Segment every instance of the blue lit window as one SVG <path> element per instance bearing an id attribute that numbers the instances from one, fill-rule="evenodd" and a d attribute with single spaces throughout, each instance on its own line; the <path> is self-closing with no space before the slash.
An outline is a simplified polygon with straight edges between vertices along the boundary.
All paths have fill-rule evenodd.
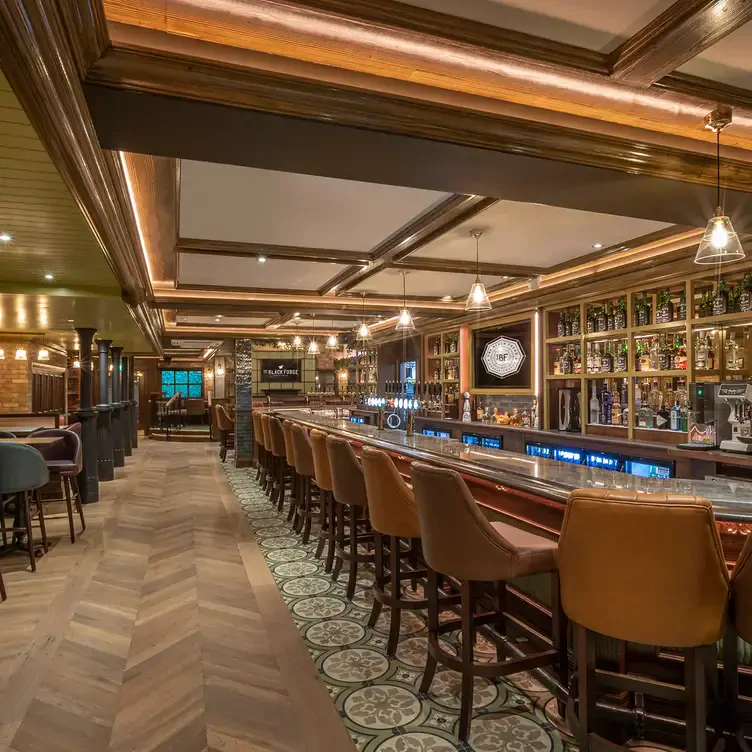
<path id="1" fill-rule="evenodd" d="M 203 395 L 203 371 L 199 369 L 195 370 L 183 370 L 161 369 L 161 390 L 164 396 L 169 398 L 178 393 L 185 397 L 196 398 L 201 398 Z"/>

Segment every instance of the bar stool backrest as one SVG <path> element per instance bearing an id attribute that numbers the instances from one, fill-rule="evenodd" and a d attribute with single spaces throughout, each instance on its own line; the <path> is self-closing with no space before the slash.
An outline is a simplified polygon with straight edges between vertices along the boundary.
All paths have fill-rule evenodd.
<path id="1" fill-rule="evenodd" d="M 76 433 L 80 440 L 82 435 L 81 432 L 81 422 L 76 422 L 66 427 L 68 431 Z"/>
<path id="2" fill-rule="evenodd" d="M 334 497 L 337 502 L 352 506 L 367 507 L 367 497 L 362 467 L 350 443 L 343 439 L 329 435 L 326 439 Z"/>
<path id="3" fill-rule="evenodd" d="M 389 455 L 380 450 L 365 446 L 361 451 L 361 462 L 364 475 L 371 526 L 378 532 L 389 536 L 420 538 L 420 528 L 415 498 L 412 490 L 404 480 Z"/>
<path id="4" fill-rule="evenodd" d="M 6 438 L 13 439 L 17 438 L 16 435 L 11 432 L 2 430 L 0 430 L 0 438 Z"/>
<path id="5" fill-rule="evenodd" d="M 327 434 L 314 428 L 309 434 L 313 453 L 313 458 L 316 484 L 323 490 L 328 491 L 333 491 L 331 472 L 326 442 Z"/>
<path id="6" fill-rule="evenodd" d="M 600 634 L 619 639 L 658 646 L 697 647 L 713 643 L 721 637 L 724 628 L 728 596 L 728 571 L 725 564 L 719 535 L 710 502 L 702 497 L 610 491 L 600 489 L 575 489 L 570 495 L 559 540 L 558 559 L 563 609 L 572 621 Z"/>
<path id="7" fill-rule="evenodd" d="M 269 419 L 270 440 L 272 445 L 272 451 L 275 456 L 286 458 L 286 448 L 283 427 L 281 421 L 275 416 L 271 416 Z"/>
<path id="8" fill-rule="evenodd" d="M 217 405 L 217 417 L 220 430 L 230 431 L 234 431 L 234 422 L 224 406 L 220 404 L 221 405 Z"/>
<path id="9" fill-rule="evenodd" d="M 269 428 L 269 415 L 265 413 L 261 413 L 261 418 L 263 441 L 265 450 L 271 453 L 272 451 L 271 444 L 271 440 Z"/>
<path id="10" fill-rule="evenodd" d="M 733 617 L 739 636 L 747 642 L 752 642 L 752 532 L 747 537 L 743 548 L 734 568 L 731 578 L 731 598 Z"/>
<path id="11" fill-rule="evenodd" d="M 16 443 L 2 443 L 0 447 L 0 494 L 9 494 L 32 490 L 44 486 L 49 480 L 49 472 L 44 458 L 37 450 L 30 446 Z"/>
<path id="12" fill-rule="evenodd" d="M 295 463 L 295 467 L 298 474 L 307 477 L 314 477 L 315 473 L 312 448 L 307 431 L 301 426 L 297 424 L 293 424 L 291 430 Z"/>
<path id="13" fill-rule="evenodd" d="M 480 509 L 462 477 L 455 471 L 416 462 L 411 464 L 411 477 L 419 519 L 424 556 L 429 566 L 439 572 L 463 580 L 492 581 L 508 580 L 525 570 L 525 562 L 513 544 L 506 541 L 491 525 Z M 536 551 L 528 551 L 524 556 L 533 557 Z"/>
<path id="14" fill-rule="evenodd" d="M 35 433 L 35 437 L 60 437 L 62 440 L 48 446 L 43 446 L 38 449 L 46 461 L 66 461 L 75 463 L 79 472 L 82 468 L 82 450 L 80 438 L 78 434 L 67 429 L 43 429 Z"/>
<path id="15" fill-rule="evenodd" d="M 219 425 L 218 412 L 219 404 L 214 402 L 210 409 L 210 417 L 211 425 L 212 429 L 219 431 Z"/>
<path id="16" fill-rule="evenodd" d="M 258 444 L 263 445 L 263 436 L 260 418 L 260 415 L 257 410 L 253 410 L 252 413 L 253 438 L 254 442 Z"/>
<path id="17" fill-rule="evenodd" d="M 291 467 L 295 468 L 295 460 L 292 433 L 292 422 L 288 420 L 284 420 L 282 424 L 285 442 L 287 464 Z"/>

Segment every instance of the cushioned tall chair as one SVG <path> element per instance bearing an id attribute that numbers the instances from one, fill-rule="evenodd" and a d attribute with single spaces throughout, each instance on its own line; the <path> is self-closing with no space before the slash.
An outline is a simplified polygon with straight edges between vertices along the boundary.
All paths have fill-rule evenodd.
<path id="1" fill-rule="evenodd" d="M 256 480 L 258 483 L 265 472 L 264 468 L 265 462 L 265 450 L 263 442 L 263 432 L 260 413 L 256 410 L 252 410 L 253 437 L 257 469 Z"/>
<path id="2" fill-rule="evenodd" d="M 291 502 L 287 520 L 292 520 L 297 509 L 299 490 L 300 483 L 295 465 L 295 460 L 292 433 L 292 422 L 285 419 L 282 423 L 285 443 L 286 459 L 288 465 L 291 469 L 292 476 L 291 487 Z"/>
<path id="3" fill-rule="evenodd" d="M 728 625 L 723 642 L 724 652 L 723 656 L 724 672 L 723 692 L 725 709 L 725 721 L 726 729 L 736 734 L 740 749 L 749 751 L 749 747 L 744 738 L 744 730 L 740 725 L 739 691 L 738 680 L 739 650 L 738 637 L 748 643 L 752 643 L 752 533 L 747 535 L 746 541 L 738 558 L 731 576 L 731 593 L 728 618 Z"/>
<path id="4" fill-rule="evenodd" d="M 335 502 L 337 505 L 335 513 L 336 519 L 335 552 L 336 560 L 333 571 L 333 580 L 337 580 L 344 562 L 349 562 L 349 575 L 347 589 L 347 597 L 352 600 L 357 579 L 358 563 L 371 563 L 375 561 L 374 553 L 358 553 L 358 543 L 373 541 L 373 535 L 369 532 L 361 533 L 358 529 L 360 525 L 368 526 L 368 510 L 365 483 L 362 467 L 350 443 L 343 439 L 329 435 L 326 440 Z M 346 510 L 349 510 L 349 541 L 345 534 Z"/>
<path id="5" fill-rule="evenodd" d="M 234 448 L 234 436 L 235 426 L 234 422 L 230 417 L 227 411 L 223 405 L 217 405 L 217 419 L 220 432 L 220 440 L 221 444 L 220 453 L 220 458 L 223 463 L 226 459 L 228 449 Z"/>
<path id="6" fill-rule="evenodd" d="M 438 662 L 462 674 L 460 717 L 457 736 L 464 742 L 468 739 L 472 712 L 474 676 L 491 678 L 505 676 L 549 665 L 557 665 L 562 683 L 566 686 L 566 627 L 558 602 L 558 588 L 556 580 L 556 543 L 501 522 L 490 522 L 482 513 L 461 476 L 456 471 L 415 462 L 411 466 L 411 476 L 419 518 L 424 557 L 428 567 L 427 592 L 429 603 L 428 658 L 421 686 L 422 693 L 429 691 Z M 552 574 L 553 648 L 503 660 L 506 629 L 506 583 L 520 575 Z M 461 618 L 440 623 L 437 572 L 459 581 L 461 590 Z M 497 661 L 488 663 L 474 661 L 474 646 L 477 627 L 494 623 L 497 632 L 487 634 L 497 645 Z M 479 592 L 478 582 L 498 583 L 496 608 L 484 613 L 476 614 Z M 458 629 L 462 631 L 462 652 L 459 658 L 442 647 L 440 636 Z M 535 631 L 531 629 L 525 633 L 535 645 Z M 518 630 L 524 627 L 521 620 L 516 620 Z"/>
<path id="7" fill-rule="evenodd" d="M 328 542 L 328 547 L 325 568 L 325 572 L 330 572 L 333 566 L 335 545 L 335 506 L 330 466 L 326 442 L 327 433 L 314 429 L 310 433 L 310 439 L 312 448 L 316 483 L 321 492 L 320 515 L 320 528 L 316 558 L 320 558 Z"/>
<path id="8" fill-rule="evenodd" d="M 558 555 L 563 606 L 577 633 L 579 748 L 588 752 L 592 742 L 601 740 L 594 732 L 597 685 L 613 686 L 617 679 L 597 674 L 593 633 L 625 641 L 656 646 L 684 648 L 685 688 L 661 687 L 661 699 L 686 702 L 686 750 L 700 752 L 706 748 L 706 665 L 715 663 L 712 656 L 725 628 L 729 582 L 720 539 L 710 502 L 700 497 L 639 494 L 595 489 L 579 489 L 571 492 L 562 527 Z M 618 689 L 652 694 L 656 684 L 626 674 L 618 683 Z"/>
<path id="9" fill-rule="evenodd" d="M 312 521 L 317 512 L 317 506 L 318 502 L 314 502 L 313 493 L 313 481 L 315 474 L 314 458 L 310 439 L 305 428 L 297 424 L 293 424 L 291 430 L 296 470 L 299 481 L 298 496 L 298 506 L 296 511 L 295 530 L 303 532 L 303 543 L 309 543 Z"/>
<path id="10" fill-rule="evenodd" d="M 274 460 L 272 499 L 273 502 L 277 502 L 279 510 L 282 510 L 284 504 L 285 488 L 287 474 L 286 470 L 287 466 L 286 446 L 283 427 L 281 421 L 275 416 L 270 416 L 269 421 L 269 428 L 270 438 Z"/>
<path id="11" fill-rule="evenodd" d="M 6 438 L 13 439 L 17 438 L 16 435 L 11 432 L 2 430 L 0 430 L 0 438 Z"/>
<path id="12" fill-rule="evenodd" d="M 77 477 L 82 470 L 82 450 L 81 439 L 76 432 L 65 429 L 44 429 L 35 435 L 40 436 L 60 437 L 62 440 L 48 446 L 41 447 L 40 451 L 53 478 L 59 478 L 62 486 L 63 499 L 66 503 L 71 544 L 75 542 L 75 532 L 73 516 L 73 506 L 74 502 L 82 527 L 82 533 L 86 529 L 81 496 Z"/>
<path id="13" fill-rule="evenodd" d="M 32 497 L 34 501 L 44 552 L 48 550 L 43 508 L 39 491 L 49 480 L 49 472 L 44 459 L 38 451 L 30 446 L 14 443 L 1 443 L 0 448 L 0 497 L 3 501 L 2 532 L 4 540 L 8 532 L 26 534 L 27 538 L 31 570 L 36 571 L 33 530 Z M 4 505 L 11 499 L 7 499 L 7 495 L 15 495 L 17 507 L 16 517 L 13 526 L 8 529 L 5 525 Z"/>
<path id="14" fill-rule="evenodd" d="M 384 604 L 391 608 L 390 634 L 387 649 L 389 655 L 395 654 L 399 638 L 402 609 L 416 610 L 428 608 L 428 601 L 403 598 L 401 594 L 401 582 L 408 578 L 416 582 L 416 577 L 424 577 L 427 571 L 411 569 L 404 571 L 401 566 L 402 560 L 412 556 L 420 542 L 420 526 L 413 491 L 403 479 L 389 456 L 384 452 L 365 445 L 360 453 L 366 488 L 370 522 L 374 532 L 376 575 L 374 586 L 374 601 L 369 626 L 374 627 Z M 389 575 L 385 570 L 385 556 L 388 552 L 389 559 Z M 402 540 L 407 540 L 407 550 L 402 547 Z"/>
<path id="15" fill-rule="evenodd" d="M 264 443 L 266 461 L 265 466 L 265 474 L 262 483 L 262 487 L 265 491 L 267 496 L 271 496 L 273 485 L 274 457 L 272 450 L 270 433 L 269 428 L 269 415 L 262 412 L 261 417 L 262 432 Z"/>

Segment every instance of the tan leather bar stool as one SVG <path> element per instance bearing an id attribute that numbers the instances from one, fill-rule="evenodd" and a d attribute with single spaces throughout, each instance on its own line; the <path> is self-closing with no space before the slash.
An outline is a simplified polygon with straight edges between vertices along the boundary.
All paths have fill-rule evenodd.
<path id="1" fill-rule="evenodd" d="M 264 468 L 265 462 L 265 449 L 263 441 L 263 431 L 261 421 L 261 414 L 256 410 L 252 410 L 253 439 L 256 448 L 257 466 L 256 482 L 259 482 L 265 472 Z"/>
<path id="2" fill-rule="evenodd" d="M 286 457 L 287 464 L 291 469 L 292 474 L 291 485 L 291 502 L 288 517 L 288 521 L 293 519 L 298 503 L 298 494 L 299 478 L 296 470 L 292 434 L 292 422 L 288 420 L 283 420 L 282 425 L 284 434 Z"/>
<path id="3" fill-rule="evenodd" d="M 271 496 L 273 484 L 273 479 L 274 457 L 271 444 L 271 438 L 269 428 L 269 420 L 270 416 L 265 413 L 261 413 L 262 432 L 264 440 L 265 454 L 266 459 L 265 468 L 265 474 L 261 485 L 267 496 Z"/>
<path id="4" fill-rule="evenodd" d="M 471 722 L 474 676 L 496 678 L 555 664 L 566 687 L 566 624 L 558 604 L 558 585 L 556 575 L 556 542 L 532 534 L 501 522 L 489 522 L 479 508 L 461 476 L 457 472 L 416 462 L 411 465 L 411 475 L 420 524 L 424 557 L 428 566 L 427 591 L 429 606 L 428 658 L 420 691 L 428 693 L 438 662 L 462 674 L 461 703 L 458 737 L 467 742 Z M 538 641 L 543 650 L 523 656 L 502 660 L 506 630 L 506 583 L 515 577 L 546 573 L 552 574 L 553 649 L 546 645 L 532 628 L 524 631 L 530 642 Z M 437 573 L 459 581 L 461 592 L 461 618 L 440 624 Z M 489 632 L 488 637 L 497 644 L 498 661 L 480 664 L 474 660 L 474 646 L 477 627 L 494 624 L 499 635 Z M 494 610 L 476 615 L 480 582 L 497 583 L 497 604 Z M 459 658 L 445 650 L 440 644 L 440 636 L 458 629 L 462 630 L 462 653 Z M 520 620 L 515 620 L 517 627 L 524 628 Z"/>
<path id="5" fill-rule="evenodd" d="M 571 699 L 567 720 L 579 722 L 578 739 L 581 752 L 603 745 L 604 739 L 593 731 L 596 720 L 596 691 L 599 686 L 657 696 L 664 700 L 686 702 L 686 749 L 690 752 L 704 752 L 707 742 L 706 669 L 716 663 L 712 656 L 725 627 L 728 595 L 728 574 L 710 502 L 704 498 L 675 495 L 654 495 L 580 488 L 571 493 L 564 518 L 558 552 L 562 604 L 577 633 L 578 710 L 576 716 Z M 685 689 L 630 675 L 597 673 L 593 633 L 629 642 L 685 649 L 684 661 Z"/>
<path id="6" fill-rule="evenodd" d="M 352 599 L 356 585 L 358 564 L 375 562 L 374 553 L 358 554 L 358 543 L 371 542 L 374 538 L 369 532 L 359 533 L 358 526 L 367 522 L 368 513 L 367 500 L 363 470 L 351 445 L 346 440 L 329 435 L 326 440 L 335 502 L 336 531 L 335 536 L 335 552 L 336 560 L 332 577 L 337 580 L 344 562 L 349 562 L 349 574 L 347 592 L 348 599 Z M 349 509 L 349 543 L 345 535 L 345 509 Z"/>
<path id="7" fill-rule="evenodd" d="M 731 593 L 729 606 L 728 623 L 723 642 L 724 681 L 723 686 L 725 728 L 736 736 L 740 749 L 749 751 L 749 746 L 744 739 L 744 729 L 740 722 L 741 711 L 739 697 L 739 679 L 738 675 L 739 655 L 738 637 L 748 643 L 752 643 L 752 533 L 749 533 L 731 575 Z"/>
<path id="8" fill-rule="evenodd" d="M 297 424 L 293 424 L 292 429 L 293 446 L 295 457 L 295 464 L 300 481 L 297 513 L 295 528 L 297 532 L 303 531 L 303 543 L 309 542 L 312 520 L 318 510 L 314 509 L 312 481 L 315 475 L 315 469 L 311 442 L 305 428 Z"/>
<path id="9" fill-rule="evenodd" d="M 335 547 L 335 506 L 331 473 L 326 442 L 327 434 L 314 428 L 309 435 L 312 448 L 315 473 L 315 481 L 321 492 L 320 511 L 320 528 L 316 558 L 321 558 L 324 548 L 328 544 L 325 572 L 331 572 L 333 566 Z"/>
<path id="10" fill-rule="evenodd" d="M 376 575 L 374 586 L 374 602 L 368 626 L 374 627 L 384 604 L 391 608 L 390 630 L 387 651 L 391 657 L 395 654 L 399 639 L 402 610 L 420 610 L 428 607 L 428 599 L 411 600 L 401 597 L 401 581 L 407 579 L 412 580 L 415 587 L 418 577 L 426 577 L 426 570 L 411 569 L 404 571 L 401 566 L 403 558 L 413 558 L 420 540 L 420 529 L 417 509 L 412 489 L 405 482 L 391 459 L 385 452 L 364 446 L 361 452 L 361 460 L 365 481 L 370 521 L 374 532 Z M 385 548 L 388 548 L 389 564 L 389 575 L 385 570 Z M 402 539 L 407 541 L 408 547 L 403 550 Z"/>
<path id="11" fill-rule="evenodd" d="M 276 416 L 270 416 L 269 421 L 269 431 L 272 448 L 272 452 L 274 459 L 272 490 L 271 498 L 272 502 L 276 502 L 280 511 L 282 510 L 284 504 L 286 480 L 287 473 L 286 472 L 287 460 L 285 439 L 282 423 Z"/>
<path id="12" fill-rule="evenodd" d="M 235 447 L 235 436 L 234 438 L 235 427 L 234 421 L 230 416 L 224 406 L 220 404 L 216 406 L 217 408 L 217 419 L 220 432 L 220 441 L 221 445 L 220 452 L 220 459 L 223 463 L 226 459 L 228 449 Z"/>

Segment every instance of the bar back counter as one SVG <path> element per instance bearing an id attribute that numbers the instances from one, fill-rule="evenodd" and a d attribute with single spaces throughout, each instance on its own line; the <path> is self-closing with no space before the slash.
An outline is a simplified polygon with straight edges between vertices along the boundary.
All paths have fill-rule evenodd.
<path id="1" fill-rule="evenodd" d="M 732 568 L 752 527 L 752 485 L 730 479 L 696 480 L 647 478 L 488 448 L 466 445 L 459 441 L 394 430 L 380 430 L 375 426 L 351 422 L 345 411 L 330 409 L 269 409 L 270 413 L 311 429 L 315 428 L 351 442 L 357 454 L 364 445 L 378 448 L 390 455 L 400 473 L 409 481 L 410 465 L 416 461 L 453 469 L 461 474 L 485 515 L 492 521 L 500 521 L 553 540 L 558 540 L 570 492 L 579 488 L 632 492 L 676 494 L 705 497 L 711 502 L 722 542 L 725 561 Z M 684 668 L 680 651 L 637 644 L 599 637 L 595 644 L 600 667 L 619 673 L 638 673 L 661 682 L 683 684 Z M 510 614 L 518 614 L 549 637 L 552 632 L 550 575 L 517 578 L 508 589 Z M 653 725 L 665 730 L 667 741 L 674 740 L 683 712 L 669 701 L 645 698 L 644 707 L 636 707 L 628 693 L 623 693 L 624 716 L 620 721 L 639 726 L 641 713 L 646 713 Z M 738 640 L 739 695 L 752 695 L 752 646 Z M 718 644 L 718 660 L 722 660 L 723 646 Z"/>

